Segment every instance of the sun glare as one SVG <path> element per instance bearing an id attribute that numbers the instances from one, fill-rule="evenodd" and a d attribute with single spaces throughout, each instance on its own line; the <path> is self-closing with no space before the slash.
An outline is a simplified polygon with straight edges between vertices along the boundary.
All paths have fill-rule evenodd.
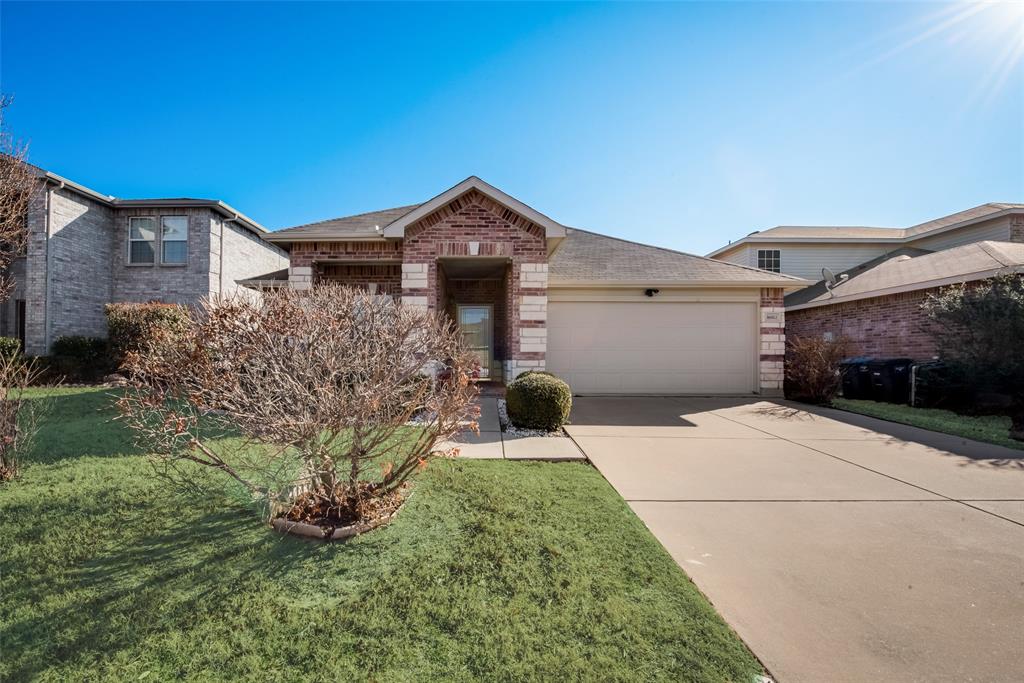
<path id="1" fill-rule="evenodd" d="M 890 34 L 900 40 L 897 44 L 882 51 L 856 70 L 876 65 L 925 43 L 936 43 L 956 58 L 979 60 L 985 64 L 984 71 L 972 93 L 964 100 L 965 107 L 991 100 L 1008 87 L 1015 88 L 1024 95 L 1024 0 L 1014 0 L 979 2 L 969 0 L 949 4 Z"/>

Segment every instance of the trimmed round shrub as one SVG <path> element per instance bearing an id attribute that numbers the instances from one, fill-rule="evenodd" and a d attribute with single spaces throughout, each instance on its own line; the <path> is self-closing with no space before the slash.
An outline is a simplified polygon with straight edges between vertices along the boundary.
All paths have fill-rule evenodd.
<path id="1" fill-rule="evenodd" d="M 507 386 L 506 401 L 508 416 L 513 425 L 520 428 L 537 429 L 552 431 L 562 426 L 568 419 L 572 403 L 571 389 L 567 383 L 547 372 L 531 371 L 520 375 Z"/>

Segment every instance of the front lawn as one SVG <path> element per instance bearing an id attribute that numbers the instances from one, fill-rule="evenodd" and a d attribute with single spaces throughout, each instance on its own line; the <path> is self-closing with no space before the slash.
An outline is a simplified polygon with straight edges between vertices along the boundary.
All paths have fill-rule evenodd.
<path id="1" fill-rule="evenodd" d="M 1010 418 L 1005 416 L 963 416 L 947 410 L 916 408 L 907 405 L 884 403 L 867 400 L 857 400 L 837 398 L 831 403 L 836 408 L 921 428 L 1012 448 L 1024 450 L 1024 443 L 1009 438 Z"/>
<path id="2" fill-rule="evenodd" d="M 269 532 L 251 509 L 218 497 L 177 493 L 155 478 L 120 423 L 112 423 L 111 397 L 99 389 L 58 389 L 34 456 L 20 480 L 0 487 L 0 681 L 191 680 L 271 681 L 594 680 L 750 681 L 760 670 L 758 663 L 598 472 L 584 464 L 457 460 L 434 463 L 422 474 L 412 498 L 392 525 L 343 544 L 325 545 Z"/>

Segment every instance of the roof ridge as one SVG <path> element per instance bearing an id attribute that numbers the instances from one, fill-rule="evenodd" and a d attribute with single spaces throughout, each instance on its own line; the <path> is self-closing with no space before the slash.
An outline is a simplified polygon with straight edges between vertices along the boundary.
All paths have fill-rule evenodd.
<path id="1" fill-rule="evenodd" d="M 566 226 L 568 229 L 619 241 L 624 243 L 646 247 L 670 253 L 691 257 L 716 264 L 736 267 L 758 273 L 763 273 L 767 272 L 780 277 L 802 282 L 805 279 L 781 273 L 773 273 L 749 266 L 715 259 L 656 245 L 642 243 L 618 237 L 595 232 L 588 230 Z"/>

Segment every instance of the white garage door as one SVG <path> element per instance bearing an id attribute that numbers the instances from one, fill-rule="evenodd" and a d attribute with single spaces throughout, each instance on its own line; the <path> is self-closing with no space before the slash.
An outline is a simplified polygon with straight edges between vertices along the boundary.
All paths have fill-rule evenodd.
<path id="1" fill-rule="evenodd" d="M 547 369 L 567 381 L 575 393 L 648 393 L 723 394 L 752 393 L 755 389 L 755 366 L 757 355 L 756 304 L 748 303 L 600 302 L 556 302 L 549 302 L 548 322 Z"/>

